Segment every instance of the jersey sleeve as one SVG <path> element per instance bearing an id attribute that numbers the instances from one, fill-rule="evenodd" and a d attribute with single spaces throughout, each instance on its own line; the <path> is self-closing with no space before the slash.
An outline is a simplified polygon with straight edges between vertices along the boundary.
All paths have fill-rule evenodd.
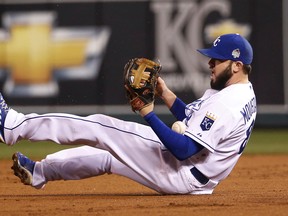
<path id="1" fill-rule="evenodd" d="M 184 160 L 199 152 L 199 151 L 203 149 L 203 146 L 199 144 L 189 137 L 183 135 L 176 132 L 172 130 L 158 118 L 154 112 L 151 112 L 145 116 L 144 117 L 144 118 L 151 127 L 156 134 L 169 151 L 179 160 Z"/>
<path id="2" fill-rule="evenodd" d="M 177 97 L 172 106 L 170 109 L 170 110 L 174 116 L 175 116 L 177 120 L 182 121 L 186 116 L 185 111 L 186 105 L 181 99 Z"/>

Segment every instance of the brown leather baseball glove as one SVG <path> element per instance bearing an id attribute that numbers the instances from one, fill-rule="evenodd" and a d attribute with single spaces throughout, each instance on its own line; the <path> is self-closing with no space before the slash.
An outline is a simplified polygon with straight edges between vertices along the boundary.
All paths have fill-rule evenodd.
<path id="1" fill-rule="evenodd" d="M 139 111 L 143 108 L 150 104 L 154 102 L 155 96 L 155 90 L 157 83 L 157 79 L 159 75 L 161 68 L 160 64 L 148 59 L 144 58 L 133 58 L 135 59 L 130 59 L 124 68 L 124 84 L 127 96 L 129 100 L 131 107 L 134 112 Z"/>

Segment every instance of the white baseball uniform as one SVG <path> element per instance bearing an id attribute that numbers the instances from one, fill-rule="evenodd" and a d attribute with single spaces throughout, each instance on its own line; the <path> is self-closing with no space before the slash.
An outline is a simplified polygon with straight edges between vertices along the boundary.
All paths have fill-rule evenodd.
<path id="1" fill-rule="evenodd" d="M 12 109 L 8 112 L 5 122 L 5 143 L 12 145 L 23 138 L 33 141 L 51 140 L 60 144 L 82 144 L 86 146 L 63 150 L 50 155 L 41 161 L 36 163 L 33 175 L 33 187 L 40 188 L 50 181 L 63 179 L 68 180 L 76 180 L 100 175 L 106 173 L 111 173 L 125 176 L 163 194 L 211 194 L 217 184 L 229 174 L 240 156 L 249 138 L 256 116 L 256 101 L 251 83 L 231 85 L 221 91 L 207 90 L 203 97 L 188 105 L 186 109 L 187 118 L 182 121 L 188 126 L 185 134 L 204 146 L 205 148 L 195 155 L 183 161 L 177 160 L 165 147 L 150 127 L 137 123 L 124 121 L 100 114 L 91 115 L 86 117 L 58 113 L 44 114 L 46 115 L 30 114 L 26 115 L 19 113 Z M 190 172 L 194 166 L 208 178 L 208 182 L 204 184 Z"/>

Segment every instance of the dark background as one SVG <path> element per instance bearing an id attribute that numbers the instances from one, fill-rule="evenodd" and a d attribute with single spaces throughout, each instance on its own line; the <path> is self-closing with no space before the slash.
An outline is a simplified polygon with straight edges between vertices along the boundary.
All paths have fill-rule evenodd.
<path id="1" fill-rule="evenodd" d="M 10 104 L 24 105 L 73 105 L 77 104 L 86 105 L 103 105 L 126 104 L 126 99 L 124 93 L 122 82 L 122 72 L 124 64 L 131 58 L 140 57 L 154 58 L 154 18 L 149 6 L 150 1 L 138 2 L 120 2 L 69 3 L 61 4 L 52 3 L 26 4 L 5 4 L 0 6 L 0 17 L 5 12 L 22 11 L 55 11 L 57 14 L 57 20 L 55 26 L 59 27 L 63 26 L 68 27 L 91 26 L 108 26 L 113 30 L 110 38 L 109 43 L 101 69 L 100 74 L 96 80 L 83 81 L 73 80 L 59 81 L 60 91 L 58 97 L 42 98 L 6 98 Z M 249 23 L 253 26 L 250 41 L 254 49 L 254 54 L 253 71 L 251 77 L 256 92 L 258 104 L 284 104 L 282 38 L 282 1 L 264 0 L 232 0 L 232 10 L 231 17 L 238 22 Z M 212 13 L 207 18 L 204 24 L 214 23 L 221 19 L 220 15 L 216 13 Z M 190 95 L 185 92 L 176 92 L 184 101 L 189 102 L 195 99 L 192 91 Z M 1 80 L 0 87 L 3 86 L 4 80 Z"/>

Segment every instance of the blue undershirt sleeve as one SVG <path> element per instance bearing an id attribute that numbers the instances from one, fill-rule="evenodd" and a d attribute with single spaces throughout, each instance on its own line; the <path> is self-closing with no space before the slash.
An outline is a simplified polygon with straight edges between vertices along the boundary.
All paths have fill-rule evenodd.
<path id="1" fill-rule="evenodd" d="M 175 101 L 170 109 L 171 113 L 174 115 L 177 120 L 182 121 L 185 117 L 186 119 L 185 111 L 186 105 L 182 100 L 177 97 Z"/>
<path id="2" fill-rule="evenodd" d="M 144 118 L 154 131 L 161 141 L 172 154 L 179 160 L 184 160 L 188 158 L 197 153 L 204 148 L 204 147 L 189 137 L 175 132 L 162 122 L 157 116 L 154 112 L 151 112 L 145 116 L 144 117 Z"/>

